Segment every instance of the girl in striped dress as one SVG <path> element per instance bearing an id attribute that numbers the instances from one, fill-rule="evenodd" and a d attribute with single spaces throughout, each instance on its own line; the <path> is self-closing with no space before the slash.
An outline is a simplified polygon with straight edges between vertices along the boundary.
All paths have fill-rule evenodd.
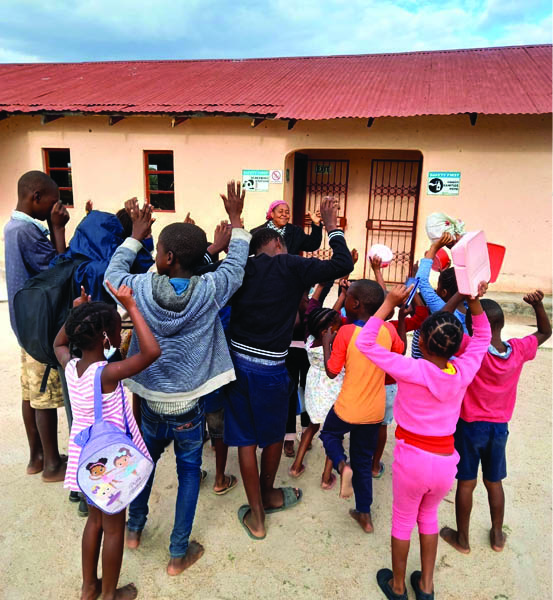
<path id="1" fill-rule="evenodd" d="M 73 416 L 73 421 L 69 442 L 69 457 L 64 486 L 72 491 L 79 491 L 76 476 L 81 449 L 74 441 L 76 435 L 94 423 L 94 381 L 97 368 L 104 367 L 101 375 L 103 420 L 111 422 L 125 432 L 124 409 L 135 445 L 148 457 L 148 452 L 140 434 L 130 406 L 126 399 L 120 381 L 140 372 L 154 362 L 160 355 L 160 348 L 144 319 L 138 310 L 130 289 L 123 285 L 116 291 L 107 283 L 114 296 L 128 312 L 133 322 L 141 350 L 130 358 L 108 364 L 103 353 L 113 347 L 118 348 L 121 342 L 121 320 L 115 307 L 103 302 L 91 302 L 82 287 L 80 297 L 76 299 L 66 322 L 56 337 L 54 348 L 58 360 L 65 371 Z M 87 522 L 83 532 L 82 547 L 82 561 L 83 581 L 81 600 L 95 600 L 101 594 L 105 600 L 131 600 L 137 597 L 137 590 L 133 583 L 117 589 L 122 560 L 126 510 L 109 516 L 90 504 Z M 113 466 L 98 463 L 90 467 L 104 481 L 109 480 Z M 103 540 L 102 559 L 102 579 L 98 579 L 97 570 L 102 536 Z M 82 357 L 76 358 L 76 350 Z"/>

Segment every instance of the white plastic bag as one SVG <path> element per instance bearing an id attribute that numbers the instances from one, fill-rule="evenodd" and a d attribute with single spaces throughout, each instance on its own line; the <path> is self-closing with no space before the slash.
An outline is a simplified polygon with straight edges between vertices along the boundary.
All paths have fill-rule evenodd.
<path id="1" fill-rule="evenodd" d="M 426 220 L 426 232 L 431 242 L 437 241 L 441 237 L 443 233 L 449 233 L 453 235 L 463 235 L 465 232 L 465 223 L 459 219 L 454 218 L 444 213 L 431 213 Z"/>

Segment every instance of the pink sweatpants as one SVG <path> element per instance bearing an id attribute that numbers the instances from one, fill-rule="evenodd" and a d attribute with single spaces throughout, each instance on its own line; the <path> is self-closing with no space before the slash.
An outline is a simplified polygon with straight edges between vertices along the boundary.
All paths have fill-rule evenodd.
<path id="1" fill-rule="evenodd" d="M 459 455 L 456 450 L 451 456 L 444 456 L 428 452 L 407 444 L 402 440 L 397 440 L 394 451 L 393 474 L 393 499 L 392 536 L 401 540 L 409 540 L 414 526 L 418 524 L 419 533 L 426 534 L 433 534 L 438 533 L 438 507 L 441 501 L 448 493 L 454 482 Z"/>

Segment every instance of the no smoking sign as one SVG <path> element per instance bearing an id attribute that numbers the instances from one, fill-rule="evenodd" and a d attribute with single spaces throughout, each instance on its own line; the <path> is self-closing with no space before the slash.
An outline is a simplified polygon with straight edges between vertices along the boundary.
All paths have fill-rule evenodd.
<path id="1" fill-rule="evenodd" d="M 270 173 L 270 183 L 273 184 L 282 184 L 283 182 L 283 171 L 281 170 L 271 170 Z"/>

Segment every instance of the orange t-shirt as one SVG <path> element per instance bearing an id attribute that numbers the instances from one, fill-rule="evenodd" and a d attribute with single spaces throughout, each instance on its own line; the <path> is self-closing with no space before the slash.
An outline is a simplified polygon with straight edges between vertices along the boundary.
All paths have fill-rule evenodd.
<path id="1" fill-rule="evenodd" d="M 365 424 L 382 422 L 385 412 L 385 389 L 384 385 L 385 373 L 357 349 L 355 342 L 362 328 L 353 324 L 341 326 L 334 341 L 330 358 L 327 365 L 329 371 L 339 374 L 345 364 L 345 374 L 343 384 L 339 395 L 334 405 L 334 410 L 338 417 L 347 423 L 356 424 Z M 394 327 L 388 323 L 384 323 L 380 329 L 377 338 L 377 343 L 387 349 L 401 354 L 403 350 L 403 342 Z"/>

